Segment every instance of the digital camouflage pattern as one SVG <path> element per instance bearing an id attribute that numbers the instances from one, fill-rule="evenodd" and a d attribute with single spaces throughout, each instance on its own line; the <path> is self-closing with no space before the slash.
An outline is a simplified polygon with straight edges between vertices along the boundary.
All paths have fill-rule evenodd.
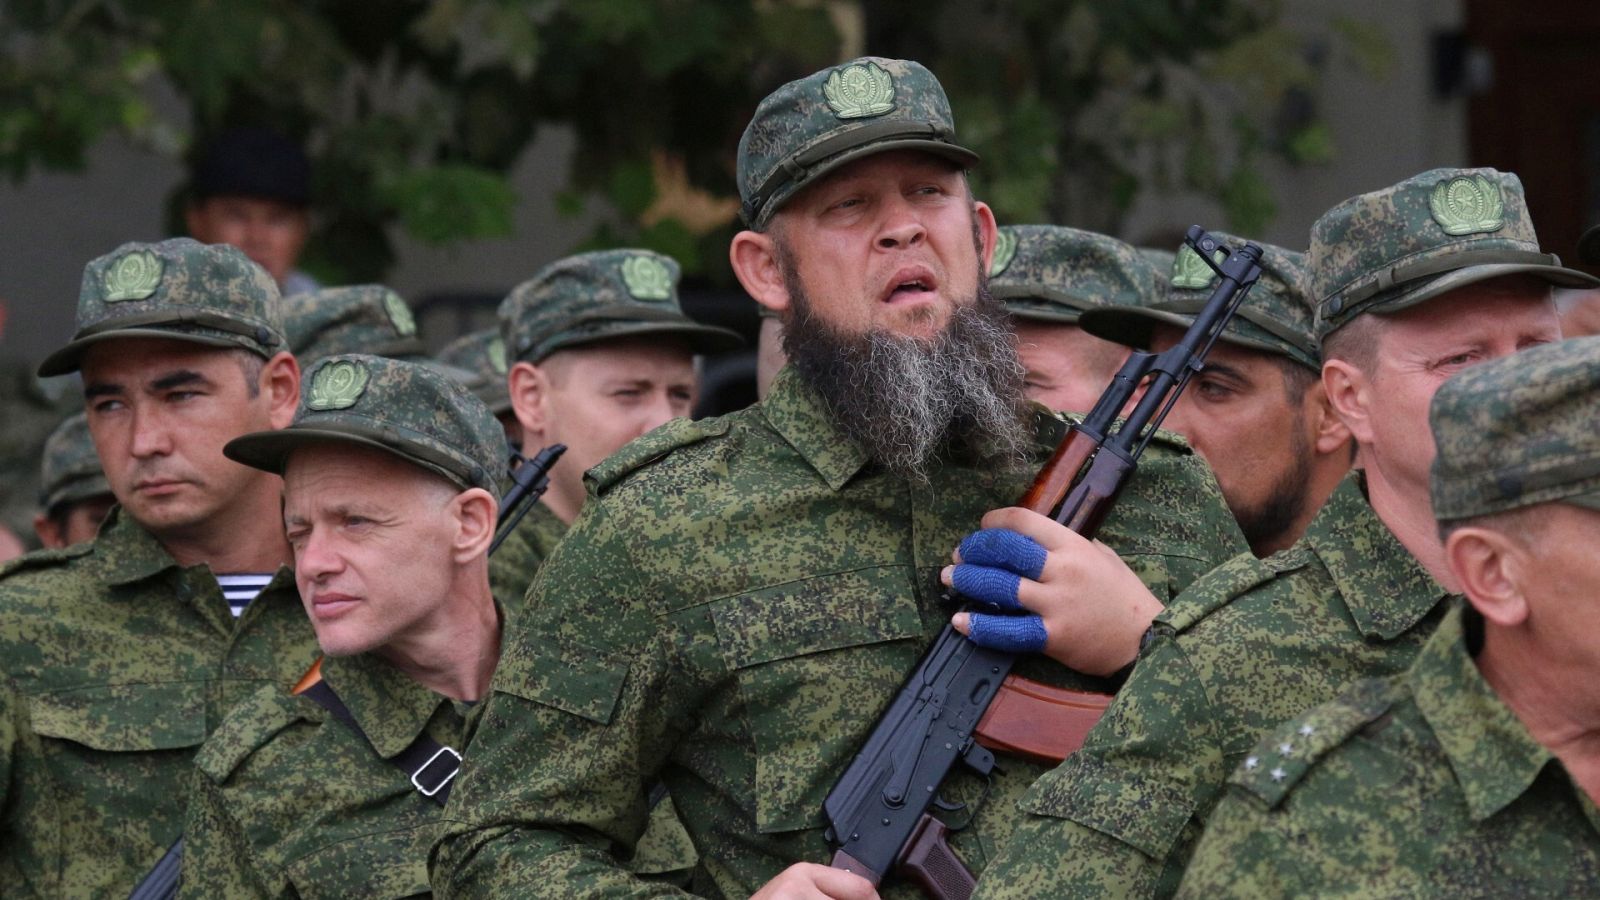
<path id="1" fill-rule="evenodd" d="M 1157 273 L 1171 272 L 1175 259 L 1175 252 L 1169 249 L 1152 247 L 1137 247 L 1138 251 Z"/>
<path id="2" fill-rule="evenodd" d="M 1541 253 L 1520 181 L 1514 174 L 1487 169 L 1433 169 L 1381 190 L 1356 196 L 1333 207 L 1313 224 L 1308 256 L 1319 341 L 1362 312 L 1395 312 L 1463 286 L 1501 275 L 1526 273 L 1564 287 L 1591 287 L 1600 281 L 1580 272 L 1562 267 L 1555 255 Z"/>
<path id="3" fill-rule="evenodd" d="M 43 748 L 31 722 L 25 697 L 7 679 L 0 679 L 0 883 L 7 898 L 44 898 L 61 896 L 55 881 L 60 863 L 57 830 L 47 814 L 41 814 L 52 802 Z"/>
<path id="4" fill-rule="evenodd" d="M 106 479 L 89 430 L 85 413 L 79 413 L 66 419 L 51 433 L 44 446 L 40 471 L 41 490 L 40 507 L 47 511 L 92 498 L 112 494 Z"/>
<path id="5" fill-rule="evenodd" d="M 282 569 L 236 621 L 209 567 L 180 567 L 158 542 L 118 508 L 109 516 L 95 541 L 56 551 L 39 551 L 0 568 L 0 666 L 23 696 L 50 773 L 54 803 L 34 812 L 28 828 L 58 831 L 63 862 L 59 874 L 60 890 L 66 896 L 125 896 L 180 834 L 195 752 L 231 708 L 263 684 L 291 684 L 315 658 L 316 643 L 287 568 Z"/>
<path id="6" fill-rule="evenodd" d="M 1600 510 L 1600 337 L 1583 337 L 1536 347 L 1473 367 L 1449 379 L 1436 393 L 1430 409 L 1430 422 L 1438 449 L 1430 476 L 1434 517 L 1443 522 L 1497 513 L 1558 500 Z"/>
<path id="7" fill-rule="evenodd" d="M 590 252 L 564 258 L 545 266 L 532 279 L 515 287 L 498 308 L 503 343 L 515 360 L 537 363 L 558 350 L 605 340 L 644 336 L 676 337 L 682 339 L 698 354 L 737 348 L 743 342 L 735 332 L 694 322 L 681 311 L 677 290 L 680 274 L 679 264 L 669 257 L 648 250 L 627 249 Z"/>
<path id="8" fill-rule="evenodd" d="M 1194 898 L 1239 897 L 1580 897 L 1600 894 L 1600 812 L 1552 754 L 1539 744 L 1486 683 L 1469 654 L 1463 627 L 1464 608 L 1454 608 L 1405 674 L 1392 679 L 1359 681 L 1336 699 L 1293 720 L 1262 741 L 1232 777 L 1185 876 L 1178 896 Z"/>
<path id="9" fill-rule="evenodd" d="M 472 373 L 472 377 L 464 383 L 472 393 L 485 403 L 497 417 L 512 412 L 507 380 L 508 371 L 506 346 L 497 326 L 464 335 L 445 346 L 437 355 L 440 362 Z"/>
<path id="10" fill-rule="evenodd" d="M 302 380 L 302 396 L 291 425 L 285 429 L 247 434 L 228 442 L 223 451 L 230 459 L 271 472 L 281 473 L 291 450 L 312 443 L 335 442 L 357 444 L 383 450 L 438 474 L 462 488 L 482 487 L 499 500 L 505 467 L 505 434 L 495 417 L 463 385 L 428 365 L 359 354 L 328 357 L 309 369 Z"/>
<path id="11" fill-rule="evenodd" d="M 128 243 L 90 262 L 85 268 L 76 313 L 77 330 L 69 344 L 47 357 L 37 370 L 41 377 L 77 371 L 84 348 L 96 342 L 123 337 L 157 337 L 190 341 L 226 348 L 243 348 L 266 358 L 286 349 L 278 287 L 269 274 L 241 251 L 229 245 L 205 245 L 188 238 L 175 238 L 152 244 Z"/>
<path id="12" fill-rule="evenodd" d="M 626 896 L 652 892 L 619 867 L 645 826 L 641 787 L 664 782 L 700 854 L 710 896 L 746 896 L 794 861 L 825 862 L 822 800 L 902 681 L 949 616 L 937 574 L 986 510 L 1015 503 L 1033 473 L 951 463 L 920 488 L 871 464 L 792 369 L 782 371 L 764 403 L 722 418 L 673 422 L 633 442 L 588 473 L 591 494 L 572 530 L 542 569 L 529 594 L 527 626 L 510 629 L 491 695 L 446 813 L 451 822 L 432 862 L 433 888 L 444 896 Z M 1246 549 L 1208 470 L 1178 439 L 1162 433 L 1099 535 L 1162 597 L 1169 597 L 1218 562 Z M 940 790 L 946 798 L 976 806 L 971 826 L 952 837 L 968 865 L 981 870 L 1016 823 L 1015 800 L 1042 768 L 1006 758 L 985 802 L 981 780 L 959 773 Z M 1017 670 L 1028 677 L 1089 687 L 1090 682 L 1043 658 L 1029 658 Z M 1035 406 L 1038 465 L 1066 432 L 1063 421 Z M 885 887 L 885 897 L 917 896 L 913 888 L 900 884 Z"/>
<path id="13" fill-rule="evenodd" d="M 283 302 L 285 328 L 290 349 L 303 368 L 325 357 L 348 353 L 363 353 L 413 361 L 427 357 L 408 304 L 396 293 L 384 285 L 369 284 L 321 289 L 286 297 Z"/>
<path id="14" fill-rule="evenodd" d="M 567 526 L 543 502 L 534 502 L 513 530 L 490 557 L 489 568 L 490 583 L 494 596 L 509 607 L 520 610 L 525 594 L 537 571 L 549 557 L 567 531 Z"/>
<path id="15" fill-rule="evenodd" d="M 32 525 L 41 492 L 40 471 L 45 442 L 62 418 L 83 407 L 81 394 L 74 385 L 70 392 L 57 382 L 42 382 L 28 366 L 0 363 L 0 421 L 5 424 L 0 430 L 0 525 L 9 529 L 30 548 L 39 547 Z"/>
<path id="16" fill-rule="evenodd" d="M 1243 553 L 1196 582 L 1155 619 L 1154 633 L 1125 685 L 1079 751 L 1037 781 L 1020 803 L 1027 818 L 983 878 L 976 897 L 1150 897 L 1171 895 L 1229 775 L 1269 730 L 1308 708 L 1331 699 L 1351 680 L 1403 672 L 1443 614 L 1450 596 L 1402 546 L 1368 505 L 1357 473 L 1343 480 L 1296 546 L 1264 560 Z"/>
<path id="17" fill-rule="evenodd" d="M 1256 241 L 1263 251 L 1261 276 L 1218 339 L 1251 350 L 1285 357 L 1320 374 L 1321 356 L 1313 326 L 1314 308 L 1309 292 L 1309 277 L 1305 254 Z M 1187 330 L 1215 288 L 1218 278 L 1186 244 L 1173 255 L 1172 264 L 1161 275 L 1161 290 L 1152 302 L 1091 311 L 1080 324 L 1087 331 L 1099 337 L 1140 349 L 1148 349 L 1155 326 L 1160 323 Z M 1242 247 L 1246 240 L 1214 231 L 1212 235 L 1231 247 Z"/>
<path id="18" fill-rule="evenodd" d="M 787 83 L 763 99 L 741 137 L 736 155 L 742 219 L 752 229 L 764 230 L 775 212 L 799 191 L 846 162 L 886 150 L 919 149 L 945 157 L 966 170 L 978 162 L 977 154 L 955 143 L 955 126 L 946 93 L 931 71 L 915 61 L 865 57 Z"/>
<path id="19" fill-rule="evenodd" d="M 1108 236 L 1072 228 L 1049 225 L 1002 226 L 988 281 L 989 290 L 1016 318 L 1069 324 L 1076 323 L 1083 312 L 1101 307 L 1148 304 L 1158 296 L 1158 274 L 1136 248 Z"/>

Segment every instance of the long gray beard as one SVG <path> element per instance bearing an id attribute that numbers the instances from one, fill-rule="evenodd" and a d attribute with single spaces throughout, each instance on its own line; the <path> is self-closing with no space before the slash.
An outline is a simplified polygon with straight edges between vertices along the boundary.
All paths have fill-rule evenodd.
<path id="1" fill-rule="evenodd" d="M 1025 463 L 1033 440 L 1023 410 L 1023 368 L 1018 359 L 1003 306 L 980 284 L 973 304 L 956 308 L 947 326 L 931 340 L 912 339 L 877 329 L 860 336 L 842 335 L 818 319 L 797 283 L 789 284 L 792 308 L 784 327 L 784 350 L 799 375 L 822 397 L 841 428 L 886 469 L 926 484 L 931 466 L 944 456 L 1008 468 Z"/>

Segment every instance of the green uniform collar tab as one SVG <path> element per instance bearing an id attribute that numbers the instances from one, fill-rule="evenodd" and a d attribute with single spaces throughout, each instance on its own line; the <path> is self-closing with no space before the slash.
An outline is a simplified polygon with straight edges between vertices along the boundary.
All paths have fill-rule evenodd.
<path id="1" fill-rule="evenodd" d="M 451 699 L 428 689 L 373 653 L 364 653 L 345 657 L 324 657 L 322 676 L 345 703 L 376 751 L 385 759 L 390 759 L 407 749 L 424 730 L 443 705 L 453 717 L 457 715 Z M 455 746 L 460 743 L 459 727 L 446 743 Z M 346 728 L 342 723 L 335 723 L 333 727 Z"/>
<path id="2" fill-rule="evenodd" d="M 833 491 L 838 491 L 868 463 L 869 457 L 865 450 L 843 433 L 832 417 L 823 400 L 809 387 L 792 367 L 785 367 L 776 376 L 766 399 L 761 402 L 762 411 L 771 425 L 817 472 Z"/>

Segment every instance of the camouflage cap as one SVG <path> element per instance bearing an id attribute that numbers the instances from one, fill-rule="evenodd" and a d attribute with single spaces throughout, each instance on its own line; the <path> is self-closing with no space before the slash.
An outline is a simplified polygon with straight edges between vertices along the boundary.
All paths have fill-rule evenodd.
<path id="1" fill-rule="evenodd" d="M 1082 313 L 1099 307 L 1144 304 L 1154 298 L 1157 274 L 1137 249 L 1109 236 L 1062 226 L 1044 225 L 1002 226 L 988 274 L 988 289 L 1016 318 L 1057 323 L 1076 323 Z"/>
<path id="2" fill-rule="evenodd" d="M 601 341 L 646 335 L 680 337 L 697 353 L 719 352 L 740 346 L 743 340 L 733 331 L 697 323 L 682 313 L 678 296 L 679 266 L 672 258 L 646 250 L 626 249 L 590 252 L 567 257 L 545 266 L 530 280 L 514 288 L 499 307 L 500 332 L 513 359 L 537 363 L 557 350 Z"/>
<path id="3" fill-rule="evenodd" d="M 1514 174 L 1485 169 L 1434 169 L 1387 188 L 1343 201 L 1313 224 L 1309 257 L 1313 296 L 1317 305 L 1316 328 L 1319 341 L 1363 312 L 1392 313 L 1471 284 L 1501 276 L 1526 272 L 1557 286 L 1590 287 L 1600 282 L 1584 273 L 1562 267 L 1558 256 L 1541 253 L 1520 181 Z"/>
<path id="4" fill-rule="evenodd" d="M 1261 277 L 1218 339 L 1234 345 L 1287 358 L 1319 373 L 1322 359 L 1313 329 L 1313 306 L 1308 291 L 1308 277 L 1304 254 L 1277 246 L 1255 242 L 1263 248 Z M 1187 330 L 1215 287 L 1217 276 L 1190 247 L 1183 245 L 1174 256 L 1161 299 L 1143 306 L 1105 309 L 1086 314 L 1080 324 L 1087 331 L 1105 339 L 1142 349 L 1149 348 L 1155 325 L 1164 324 Z M 1244 245 L 1245 240 L 1215 231 L 1211 234 L 1234 248 Z"/>
<path id="5" fill-rule="evenodd" d="M 763 229 L 777 210 L 797 192 L 831 170 L 866 155 L 897 149 L 919 149 L 947 158 L 964 169 L 977 164 L 977 154 L 954 143 L 954 121 L 945 92 L 931 72 L 915 61 L 863 57 L 783 85 L 762 101 L 740 139 L 737 156 L 737 175 L 742 203 L 740 215 L 749 228 Z"/>
<path id="6" fill-rule="evenodd" d="M 283 299 L 284 323 L 290 350 L 304 367 L 324 357 L 346 353 L 364 353 L 399 359 L 414 359 L 427 356 L 409 307 L 397 293 L 383 285 L 369 284 L 321 289 L 290 296 Z"/>
<path id="7" fill-rule="evenodd" d="M 292 450 L 312 443 L 343 442 L 381 449 L 445 477 L 463 488 L 480 487 L 500 497 L 499 477 L 506 467 L 504 430 L 487 407 L 461 384 L 427 365 L 362 354 L 347 354 L 326 358 L 311 366 L 303 380 L 302 396 L 292 424 L 285 429 L 247 434 L 229 442 L 222 451 L 229 458 L 246 465 L 281 474 Z"/>
<path id="8" fill-rule="evenodd" d="M 1176 253 L 1172 250 L 1153 247 L 1138 247 L 1138 251 L 1155 270 L 1158 274 L 1170 272 L 1173 267 Z"/>
<path id="9" fill-rule="evenodd" d="M 79 413 L 62 421 L 46 439 L 41 464 L 41 486 L 40 505 L 47 513 L 59 506 L 113 493 L 105 476 L 89 430 L 85 413 Z"/>
<path id="10" fill-rule="evenodd" d="M 447 344 L 437 355 L 442 363 L 471 372 L 473 377 L 465 383 L 469 390 L 487 405 L 496 416 L 511 413 L 507 375 L 508 371 L 506 345 L 497 327 L 470 333 Z"/>
<path id="11" fill-rule="evenodd" d="M 226 348 L 243 348 L 267 358 L 285 349 L 278 287 L 268 273 L 233 246 L 202 244 L 186 237 L 153 244 L 130 243 L 90 262 L 85 269 L 77 307 L 77 330 L 69 344 L 47 357 L 37 370 L 41 377 L 76 372 L 85 347 L 104 340 L 127 337 L 155 337 L 183 340 Z"/>
<path id="12" fill-rule="evenodd" d="M 1600 337 L 1583 337 L 1540 346 L 1469 368 L 1442 384 L 1430 407 L 1430 422 L 1438 451 L 1430 474 L 1434 517 L 1443 522 L 1496 513 L 1558 500 L 1600 510 L 1600 365 Z"/>

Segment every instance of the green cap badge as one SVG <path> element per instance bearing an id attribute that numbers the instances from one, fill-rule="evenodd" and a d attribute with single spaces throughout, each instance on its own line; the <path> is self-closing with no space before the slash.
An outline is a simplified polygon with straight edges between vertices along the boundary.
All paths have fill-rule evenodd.
<path id="1" fill-rule="evenodd" d="M 111 302 L 145 299 L 154 293 L 160 282 L 164 267 L 160 259 L 149 251 L 143 250 L 123 255 L 104 271 L 104 301 Z"/>
<path id="2" fill-rule="evenodd" d="M 1187 290 L 1199 290 L 1208 287 L 1216 276 L 1214 272 L 1191 247 L 1186 244 L 1180 247 L 1175 256 L 1172 269 L 1171 286 Z M 1220 250 L 1212 257 L 1219 265 L 1225 260 L 1225 256 Z"/>
<path id="3" fill-rule="evenodd" d="M 1431 215 L 1447 235 L 1457 236 L 1497 231 L 1504 226 L 1504 204 L 1499 187 L 1481 175 L 1457 177 L 1439 182 L 1430 195 L 1429 202 Z"/>
<path id="4" fill-rule="evenodd" d="M 385 309 L 399 334 L 403 336 L 412 336 L 416 334 L 416 324 L 410 309 L 398 295 L 392 292 L 385 292 L 383 299 Z"/>
<path id="5" fill-rule="evenodd" d="M 343 409 L 353 406 L 365 389 L 369 378 L 368 369 L 358 361 L 340 360 L 321 366 L 314 375 L 306 402 L 307 408 L 320 411 Z"/>
<path id="6" fill-rule="evenodd" d="M 998 231 L 996 245 L 988 274 L 990 278 L 1000 275 L 1009 266 L 1015 255 L 1017 248 L 1017 237 L 1014 231 L 1002 229 Z"/>
<path id="7" fill-rule="evenodd" d="M 508 364 L 505 342 L 500 336 L 496 335 L 489 342 L 486 348 L 487 357 L 492 371 L 503 375 L 508 373 Z"/>
<path id="8" fill-rule="evenodd" d="M 652 301 L 668 300 L 673 296 L 673 275 L 663 263 L 652 257 L 638 255 L 631 256 L 622 263 L 621 269 L 624 283 L 630 295 L 636 299 Z"/>
<path id="9" fill-rule="evenodd" d="M 840 119 L 868 118 L 885 114 L 894 110 L 894 84 L 891 74 L 873 61 L 865 64 L 854 64 L 833 71 L 823 85 L 823 91 L 828 105 Z"/>

